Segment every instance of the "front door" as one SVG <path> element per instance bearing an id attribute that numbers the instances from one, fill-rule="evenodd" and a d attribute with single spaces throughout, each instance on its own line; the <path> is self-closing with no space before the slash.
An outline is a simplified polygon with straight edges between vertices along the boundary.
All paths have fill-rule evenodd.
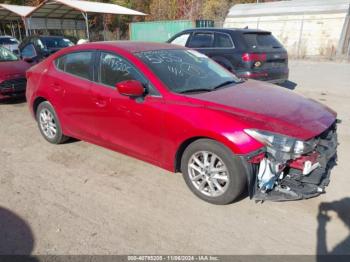
<path id="1" fill-rule="evenodd" d="M 101 52 L 97 70 L 98 80 L 91 86 L 91 102 L 95 108 L 93 115 L 95 117 L 94 122 L 96 127 L 95 131 L 97 136 L 112 147 L 124 151 L 152 162 L 159 162 L 156 156 L 159 155 L 164 121 L 163 120 L 163 99 L 156 92 L 141 73 L 127 60 L 113 53 Z M 126 80 L 137 80 L 143 83 L 148 93 L 144 97 L 138 98 L 133 98 L 122 95 L 118 92 L 115 86 L 117 83 Z"/>

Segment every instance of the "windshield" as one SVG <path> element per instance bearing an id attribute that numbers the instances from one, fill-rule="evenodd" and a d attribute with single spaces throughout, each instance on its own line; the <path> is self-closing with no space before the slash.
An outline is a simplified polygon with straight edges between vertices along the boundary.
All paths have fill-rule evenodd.
<path id="1" fill-rule="evenodd" d="M 7 49 L 0 47 L 0 62 L 13 61 L 17 61 L 18 59 L 18 57 L 12 53 L 12 52 Z"/>
<path id="2" fill-rule="evenodd" d="M 12 45 L 20 43 L 16 40 L 18 39 L 7 37 L 3 37 L 5 38 L 0 38 L 0 45 Z"/>
<path id="3" fill-rule="evenodd" d="M 49 38 L 42 38 L 41 40 L 46 47 L 49 48 L 63 48 L 75 45 L 68 39 L 64 38 L 59 38 L 51 37 Z"/>
<path id="4" fill-rule="evenodd" d="M 282 46 L 274 36 L 273 36 L 269 33 L 247 33 L 243 34 L 245 40 L 247 44 L 250 48 L 281 48 Z"/>
<path id="5" fill-rule="evenodd" d="M 210 91 L 241 81 L 238 78 L 204 55 L 194 50 L 177 49 L 173 50 L 161 50 L 140 52 L 135 54 L 137 56 L 148 65 L 151 69 L 170 90 L 177 93 Z"/>

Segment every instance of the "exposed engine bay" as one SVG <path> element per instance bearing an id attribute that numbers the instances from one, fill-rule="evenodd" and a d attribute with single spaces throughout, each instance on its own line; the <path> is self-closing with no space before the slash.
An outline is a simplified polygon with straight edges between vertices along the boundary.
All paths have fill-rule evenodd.
<path id="1" fill-rule="evenodd" d="M 266 144 L 265 150 L 252 157 L 248 161 L 253 165 L 253 179 L 250 192 L 251 197 L 257 201 L 263 201 L 267 200 L 274 201 L 287 201 L 311 198 L 319 195 L 325 192 L 325 188 L 329 183 L 330 170 L 336 165 L 337 155 L 336 151 L 338 143 L 337 138 L 336 127 L 338 120 L 321 134 L 314 138 L 307 141 L 300 141 L 286 137 L 276 135 L 248 129 L 248 133 Z"/>

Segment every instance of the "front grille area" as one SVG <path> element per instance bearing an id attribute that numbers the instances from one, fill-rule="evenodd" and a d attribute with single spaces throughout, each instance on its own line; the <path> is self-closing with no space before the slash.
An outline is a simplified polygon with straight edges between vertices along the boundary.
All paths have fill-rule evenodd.
<path id="1" fill-rule="evenodd" d="M 0 93 L 3 94 L 15 94 L 22 93 L 25 91 L 26 85 L 26 79 L 24 78 L 18 78 L 16 79 L 12 79 L 6 80 L 1 83 L 0 84 Z"/>

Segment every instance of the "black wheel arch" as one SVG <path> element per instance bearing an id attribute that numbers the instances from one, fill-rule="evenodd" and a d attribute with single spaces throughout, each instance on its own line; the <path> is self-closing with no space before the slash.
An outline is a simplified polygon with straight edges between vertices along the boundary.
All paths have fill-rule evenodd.
<path id="1" fill-rule="evenodd" d="M 42 102 L 49 101 L 46 98 L 39 96 L 40 97 L 36 97 L 33 104 L 33 109 L 32 107 L 34 115 L 36 115 L 37 111 L 37 110 L 39 106 Z"/>

